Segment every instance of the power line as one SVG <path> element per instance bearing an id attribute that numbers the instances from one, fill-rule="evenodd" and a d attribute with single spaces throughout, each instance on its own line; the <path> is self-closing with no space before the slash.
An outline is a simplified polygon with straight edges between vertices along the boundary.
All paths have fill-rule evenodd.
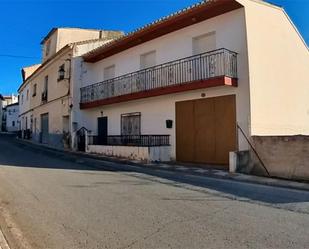
<path id="1" fill-rule="evenodd" d="M 39 59 L 39 57 L 27 56 L 19 55 L 5 54 L 0 54 L 0 57 L 5 57 L 14 58 L 29 59 Z"/>

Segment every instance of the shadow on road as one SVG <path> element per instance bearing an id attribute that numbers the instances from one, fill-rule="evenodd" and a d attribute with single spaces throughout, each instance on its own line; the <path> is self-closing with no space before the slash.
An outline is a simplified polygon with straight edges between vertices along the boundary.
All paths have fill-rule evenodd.
<path id="1" fill-rule="evenodd" d="M 240 198 L 252 200 L 272 204 L 279 204 L 300 203 L 309 202 L 309 192 L 302 191 L 284 188 L 275 187 L 246 183 L 237 181 L 187 175 L 183 173 L 152 169 L 144 167 L 131 166 L 113 162 L 104 161 L 100 161 L 79 156 L 39 148 L 25 145 L 17 142 L 14 136 L 0 134 L 0 167 L 15 167 L 40 168 L 84 171 L 85 174 L 98 174 L 106 172 L 128 172 L 132 176 L 146 181 L 148 186 L 152 182 L 160 182 L 164 184 L 172 185 L 178 187 L 185 187 L 186 184 L 203 188 L 213 190 Z"/>

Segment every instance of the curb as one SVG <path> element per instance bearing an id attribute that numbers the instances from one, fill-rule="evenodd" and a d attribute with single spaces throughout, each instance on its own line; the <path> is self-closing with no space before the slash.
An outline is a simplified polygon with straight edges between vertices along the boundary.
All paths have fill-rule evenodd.
<path id="1" fill-rule="evenodd" d="M 115 170 L 120 169 L 124 166 L 130 166 L 130 171 L 140 171 L 142 174 L 146 170 L 177 172 L 178 174 L 204 177 L 208 177 L 220 179 L 232 180 L 236 181 L 269 186 L 292 189 L 304 191 L 309 191 L 309 183 L 285 180 L 286 179 L 273 178 L 249 175 L 238 173 L 230 173 L 226 171 L 215 169 L 209 169 L 194 167 L 187 167 L 174 164 L 152 163 L 147 164 L 137 161 L 133 161 L 129 160 L 96 155 L 58 149 L 24 140 L 16 139 L 17 142 L 26 146 L 30 146 L 41 151 L 47 152 L 54 156 L 55 154 L 73 162 L 83 164 L 85 163 L 92 167 L 100 169 Z M 118 164 L 121 164 L 122 166 L 116 166 L 106 165 L 107 162 Z M 81 159 L 88 160 L 83 162 Z"/>

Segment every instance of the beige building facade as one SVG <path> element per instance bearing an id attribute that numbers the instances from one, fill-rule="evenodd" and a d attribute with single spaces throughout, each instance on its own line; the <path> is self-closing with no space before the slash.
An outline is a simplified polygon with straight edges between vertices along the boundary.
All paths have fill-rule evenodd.
<path id="1" fill-rule="evenodd" d="M 20 119 L 21 123 L 22 137 L 41 143 L 59 148 L 70 147 L 71 143 L 70 133 L 72 128 L 71 118 L 72 102 L 73 95 L 71 91 L 74 80 L 73 73 L 80 68 L 74 63 L 78 57 L 84 53 L 93 49 L 122 35 L 122 32 L 93 30 L 88 30 L 69 28 L 58 28 L 53 30 L 42 40 L 43 53 L 42 64 L 29 67 L 23 69 L 22 73 L 24 81 L 19 90 L 21 100 L 20 103 Z"/>

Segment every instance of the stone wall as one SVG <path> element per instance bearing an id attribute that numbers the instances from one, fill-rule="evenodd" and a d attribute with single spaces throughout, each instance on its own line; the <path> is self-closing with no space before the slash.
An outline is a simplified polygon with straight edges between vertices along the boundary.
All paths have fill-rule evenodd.
<path id="1" fill-rule="evenodd" d="M 269 172 L 271 176 L 276 177 L 299 180 L 309 180 L 309 136 L 254 136 L 252 139 L 254 147 L 258 153 L 260 158 Z M 265 171 L 262 167 L 257 157 L 253 151 L 250 151 L 250 161 L 248 168 L 251 174 L 266 175 Z"/>

